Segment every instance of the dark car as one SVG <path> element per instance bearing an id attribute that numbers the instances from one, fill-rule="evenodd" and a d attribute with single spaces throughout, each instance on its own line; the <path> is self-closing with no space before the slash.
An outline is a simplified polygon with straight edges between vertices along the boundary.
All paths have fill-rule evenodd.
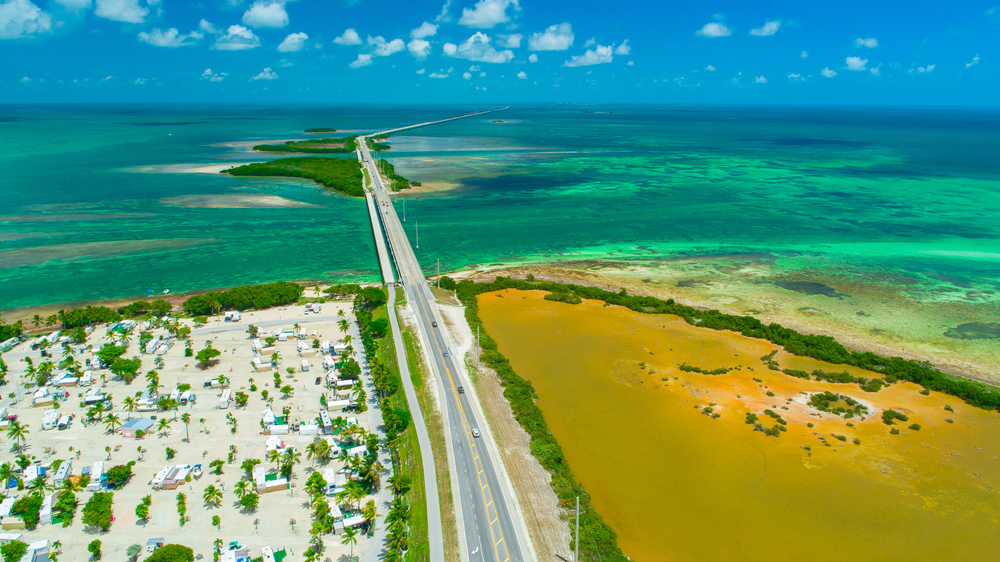
<path id="1" fill-rule="evenodd" d="M 458 391 L 460 394 L 464 394 L 465 392 L 463 385 L 458 387 Z"/>
<path id="2" fill-rule="evenodd" d="M 315 385 L 320 385 L 321 383 L 321 378 L 323 377 L 316 377 L 315 381 Z"/>

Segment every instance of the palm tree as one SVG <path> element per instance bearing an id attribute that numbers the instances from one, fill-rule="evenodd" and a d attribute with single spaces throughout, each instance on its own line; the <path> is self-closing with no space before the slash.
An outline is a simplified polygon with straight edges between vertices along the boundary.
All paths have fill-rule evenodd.
<path id="1" fill-rule="evenodd" d="M 278 463 L 280 460 L 280 453 L 276 450 L 271 450 L 266 453 L 265 458 L 266 462 Z"/>
<path id="2" fill-rule="evenodd" d="M 27 436 L 30 432 L 28 428 L 28 424 L 21 424 L 19 421 L 15 420 L 10 423 L 7 432 L 8 438 L 15 440 L 15 448 L 18 452 L 22 448 Z"/>
<path id="3" fill-rule="evenodd" d="M 48 327 L 53 325 L 57 322 L 58 318 L 58 316 L 54 314 L 45 318 L 45 325 Z"/>
<path id="4" fill-rule="evenodd" d="M 217 488 L 213 485 L 209 485 L 205 490 L 203 496 L 204 502 L 205 504 L 214 503 L 217 507 L 221 505 L 221 502 L 223 498 L 223 493 L 221 489 Z"/>
<path id="5" fill-rule="evenodd" d="M 41 315 L 35 314 L 32 319 L 32 322 L 35 328 L 39 326 L 42 321 Z"/>
<path id="6" fill-rule="evenodd" d="M 130 419 L 132 413 L 137 406 L 136 400 L 132 397 L 126 397 L 123 401 L 123 407 L 127 410 L 128 414 L 128 419 Z"/>
<path id="7" fill-rule="evenodd" d="M 191 419 L 190 413 L 186 413 L 181 416 L 181 420 L 185 426 L 186 436 L 185 441 L 190 442 L 189 431 L 189 426 Z"/>
<path id="8" fill-rule="evenodd" d="M 319 458 L 318 451 L 320 446 L 319 444 L 325 441 L 317 437 L 309 444 L 306 448 L 307 459 L 313 461 L 313 465 L 315 464 L 315 460 Z"/>
<path id="9" fill-rule="evenodd" d="M 0 467 L 0 484 L 3 490 L 5 498 L 6 497 L 8 488 L 7 484 L 8 484 L 10 479 L 14 474 L 14 466 L 8 462 L 4 462 Z"/>
<path id="10" fill-rule="evenodd" d="M 343 309 L 339 309 L 337 313 L 338 318 L 344 319 L 343 318 L 345 317 L 345 313 Z"/>
<path id="11" fill-rule="evenodd" d="M 352 336 L 348 335 L 345 335 L 343 339 L 346 346 L 347 344 L 350 348 L 350 346 L 353 340 Z"/>
<path id="12" fill-rule="evenodd" d="M 366 476 L 372 483 L 372 487 L 373 491 L 377 491 L 380 487 L 380 476 L 383 469 L 382 465 L 377 460 L 370 465 Z"/>
<path id="13" fill-rule="evenodd" d="M 233 491 L 238 499 L 242 499 L 246 495 L 254 492 L 251 488 L 249 480 L 240 479 L 236 484 Z"/>
<path id="14" fill-rule="evenodd" d="M 341 542 L 345 545 L 350 545 L 351 549 L 351 553 L 350 555 L 352 561 L 353 559 L 353 547 L 357 544 L 358 540 L 358 534 L 357 530 L 352 527 L 346 527 L 342 534 L 342 538 Z"/>
<path id="15" fill-rule="evenodd" d="M 113 435 L 117 427 L 120 427 L 122 424 L 118 416 L 112 413 L 106 418 L 105 423 L 107 427 L 109 432 Z"/>
<path id="16" fill-rule="evenodd" d="M 346 319 L 341 318 L 338 322 L 338 327 L 341 332 L 346 334 L 348 330 L 349 326 L 349 325 Z"/>
<path id="17" fill-rule="evenodd" d="M 157 430 L 161 432 L 166 436 L 171 425 L 171 421 L 165 418 L 159 419 L 159 421 Z"/>

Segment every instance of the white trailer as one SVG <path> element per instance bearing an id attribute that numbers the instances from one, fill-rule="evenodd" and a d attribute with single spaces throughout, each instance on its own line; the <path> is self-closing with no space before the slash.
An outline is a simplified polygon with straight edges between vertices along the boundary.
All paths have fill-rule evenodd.
<path id="1" fill-rule="evenodd" d="M 301 371 L 304 372 L 308 372 L 310 367 L 308 360 L 304 359 L 303 358 L 301 365 Z"/>
<path id="2" fill-rule="evenodd" d="M 57 410 L 53 409 L 49 409 L 44 412 L 41 426 L 43 430 L 50 430 L 54 429 L 58 426 L 59 414 Z"/>
<path id="3" fill-rule="evenodd" d="M 229 407 L 231 400 L 231 389 L 225 389 L 222 394 L 219 405 L 219 409 L 226 409 Z"/>

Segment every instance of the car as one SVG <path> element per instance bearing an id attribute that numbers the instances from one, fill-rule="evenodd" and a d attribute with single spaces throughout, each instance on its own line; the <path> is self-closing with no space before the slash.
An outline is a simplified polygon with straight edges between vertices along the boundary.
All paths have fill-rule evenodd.
<path id="1" fill-rule="evenodd" d="M 478 438 L 480 437 L 480 433 L 478 429 L 477 428 L 473 428 L 472 430 L 472 434 L 474 438 Z"/>
<path id="2" fill-rule="evenodd" d="M 432 327 L 437 328 L 437 323 L 436 321 L 432 321 Z"/>
<path id="3" fill-rule="evenodd" d="M 444 357 L 448 357 L 448 352 L 446 351 L 444 351 Z"/>
<path id="4" fill-rule="evenodd" d="M 463 394 L 465 393 L 464 387 L 463 386 L 459 386 L 458 389 L 458 393 Z"/>

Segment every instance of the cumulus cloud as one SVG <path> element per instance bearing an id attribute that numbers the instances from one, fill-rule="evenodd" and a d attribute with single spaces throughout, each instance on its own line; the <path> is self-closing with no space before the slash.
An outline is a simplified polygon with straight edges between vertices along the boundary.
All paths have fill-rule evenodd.
<path id="1" fill-rule="evenodd" d="M 201 32 L 195 31 L 185 35 L 180 34 L 176 28 L 171 28 L 163 32 L 159 28 L 155 28 L 150 32 L 140 32 L 138 35 L 139 40 L 158 47 L 174 48 L 193 45 L 204 36 Z"/>
<path id="2" fill-rule="evenodd" d="M 936 65 L 932 64 L 925 67 L 923 66 L 917 68 L 917 73 L 929 73 L 933 71 L 935 69 Z"/>
<path id="3" fill-rule="evenodd" d="M 440 79 L 447 78 L 450 74 L 442 72 L 434 72 L 429 75 L 430 78 L 436 78 Z"/>
<path id="4" fill-rule="evenodd" d="M 466 80 L 471 80 L 472 74 L 469 72 L 467 71 L 463 73 L 462 77 Z"/>
<path id="5" fill-rule="evenodd" d="M 143 85 L 147 83 L 149 81 L 145 78 L 140 78 L 142 77 L 138 78 L 134 81 L 135 86 L 136 85 Z"/>
<path id="6" fill-rule="evenodd" d="M 438 26 L 425 21 L 419 27 L 412 30 L 410 34 L 411 39 L 423 39 L 435 35 L 437 32 Z"/>
<path id="7" fill-rule="evenodd" d="M 479 71 L 481 70 L 479 66 L 477 65 L 471 65 L 469 69 L 467 69 L 471 72 Z"/>
<path id="8" fill-rule="evenodd" d="M 149 12 L 148 8 L 139 5 L 138 0 L 96 0 L 96 4 L 95 15 L 104 18 L 115 21 L 130 23 L 142 23 Z"/>
<path id="9" fill-rule="evenodd" d="M 808 52 L 804 50 L 801 53 L 801 58 L 808 58 Z"/>
<path id="10" fill-rule="evenodd" d="M 0 39 L 17 39 L 30 37 L 34 35 L 51 31 L 53 23 L 51 15 L 45 12 L 28 0 L 10 0 L 0 5 Z"/>
<path id="11" fill-rule="evenodd" d="M 332 40 L 336 44 L 345 46 L 352 45 L 359 45 L 363 42 L 354 28 L 347 28 L 341 36 Z"/>
<path id="12" fill-rule="evenodd" d="M 260 28 L 281 28 L 289 24 L 289 18 L 284 6 L 284 1 L 280 0 L 255 0 L 249 9 L 243 15 L 242 22 L 249 27 Z"/>
<path id="13" fill-rule="evenodd" d="M 508 8 L 512 6 L 515 11 L 520 10 L 519 0 L 481 0 L 475 4 L 473 9 L 465 8 L 458 23 L 469 27 L 481 29 L 489 29 L 494 27 L 499 24 L 506 23 L 511 20 L 506 12 Z"/>
<path id="14" fill-rule="evenodd" d="M 767 83 L 767 81 L 766 77 L 762 76 L 757 76 L 759 77 L 755 77 L 755 82 L 758 83 Z"/>
<path id="15" fill-rule="evenodd" d="M 302 31 L 297 33 L 293 33 L 287 36 L 277 48 L 278 52 L 296 52 L 301 50 L 305 45 L 305 43 L 308 39 L 308 35 Z"/>
<path id="16" fill-rule="evenodd" d="M 628 39 L 624 40 L 614 51 L 614 54 L 623 56 L 630 55 L 631 51 L 631 47 L 627 45 Z"/>
<path id="17" fill-rule="evenodd" d="M 202 73 L 201 80 L 207 80 L 211 82 L 216 82 L 223 81 L 228 75 L 225 71 L 217 74 L 213 73 L 211 69 L 209 68 Z"/>
<path id="18" fill-rule="evenodd" d="M 431 53 L 431 46 L 430 42 L 422 39 L 412 39 L 407 45 L 409 52 L 415 57 L 420 59 L 425 58 Z"/>
<path id="19" fill-rule="evenodd" d="M 212 24 L 205 19 L 201 19 L 199 23 L 199 30 L 205 33 L 212 34 L 216 34 L 220 31 Z"/>
<path id="20" fill-rule="evenodd" d="M 24 76 L 20 81 L 20 82 L 25 83 L 32 82 L 32 80 L 30 77 L 26 76 Z"/>
<path id="21" fill-rule="evenodd" d="M 977 54 L 973 57 L 972 61 L 966 64 L 966 68 L 969 68 L 980 63 L 980 58 L 979 54 Z"/>
<path id="22" fill-rule="evenodd" d="M 528 48 L 533 51 L 560 51 L 569 49 L 572 45 L 575 38 L 570 23 L 563 23 L 550 26 L 542 33 L 536 33 L 532 35 L 528 42 Z"/>
<path id="23" fill-rule="evenodd" d="M 402 39 L 398 39 L 398 38 L 388 42 L 381 36 L 368 36 L 367 43 L 369 46 L 374 48 L 372 54 L 375 56 L 383 57 L 392 55 L 403 50 L 406 46 Z"/>
<path id="24" fill-rule="evenodd" d="M 363 53 L 358 55 L 358 58 L 350 64 L 350 68 L 356 69 L 362 67 L 367 66 L 371 64 L 373 55 Z"/>
<path id="25" fill-rule="evenodd" d="M 797 81 L 802 80 L 802 75 L 797 73 L 793 73 L 788 75 L 788 79 L 789 79 L 793 81 Z"/>
<path id="26" fill-rule="evenodd" d="M 827 67 L 828 68 L 824 68 L 821 72 L 822 75 L 828 78 L 836 77 L 837 73 L 837 72 Z"/>
<path id="27" fill-rule="evenodd" d="M 750 31 L 751 35 L 758 36 L 770 36 L 775 34 L 779 30 L 781 23 L 780 19 L 766 22 L 761 28 L 755 28 Z"/>
<path id="28" fill-rule="evenodd" d="M 507 50 L 499 51 L 490 44 L 491 40 L 487 35 L 481 32 L 477 32 L 467 40 L 457 45 L 452 43 L 446 43 L 443 48 L 443 52 L 447 56 L 466 59 L 478 62 L 497 63 L 506 63 L 513 59 L 514 55 L 511 50 Z"/>
<path id="29" fill-rule="evenodd" d="M 425 69 L 423 68 L 422 68 L 417 71 L 416 70 L 416 74 L 421 75 L 425 73 Z"/>
<path id="30" fill-rule="evenodd" d="M 589 49 L 582 55 L 578 55 L 574 56 L 563 64 L 564 67 L 573 67 L 588 66 L 613 62 L 613 46 L 607 46 L 597 45 L 595 49 Z"/>
<path id="31" fill-rule="evenodd" d="M 591 47 L 597 44 L 596 38 L 594 37 L 588 39 L 583 45 L 584 50 L 585 49 Z"/>
<path id="32" fill-rule="evenodd" d="M 225 34 L 220 35 L 213 47 L 214 49 L 231 51 L 252 49 L 260 46 L 260 40 L 253 32 L 245 27 L 238 25 L 232 25 L 227 30 Z"/>
<path id="33" fill-rule="evenodd" d="M 523 36 L 522 34 L 512 34 L 508 35 L 499 35 L 500 41 L 498 41 L 497 45 L 502 48 L 520 48 L 521 43 Z"/>
<path id="34" fill-rule="evenodd" d="M 712 65 L 711 64 L 707 66 L 706 66 L 704 70 L 711 72 L 715 71 L 716 69 L 717 68 Z"/>
<path id="35" fill-rule="evenodd" d="M 846 57 L 846 64 L 848 69 L 854 71 L 865 71 L 868 59 L 863 59 L 859 57 Z"/>
<path id="36" fill-rule="evenodd" d="M 516 75 L 518 79 L 527 79 L 527 75 L 525 72 L 521 71 Z"/>
<path id="37" fill-rule="evenodd" d="M 450 22 L 451 18 L 449 14 L 449 10 L 452 0 L 446 0 L 439 15 L 435 17 L 435 22 Z"/>
<path id="38" fill-rule="evenodd" d="M 251 78 L 251 80 L 274 80 L 278 78 L 278 75 L 272 71 L 271 67 L 264 67 L 263 71 Z"/>
<path id="39" fill-rule="evenodd" d="M 629 61 L 627 64 L 627 66 L 634 66 L 634 61 Z"/>
<path id="40" fill-rule="evenodd" d="M 715 22 L 705 24 L 701 29 L 696 31 L 696 35 L 713 38 L 716 37 L 722 37 L 731 35 L 731 31 L 728 27 L 721 23 Z"/>
<path id="41" fill-rule="evenodd" d="M 534 63 L 538 62 L 538 58 L 537 54 L 532 53 L 528 58 L 529 62 Z"/>
<path id="42" fill-rule="evenodd" d="M 867 38 L 857 38 L 855 41 L 856 47 L 874 48 L 878 46 L 877 38 L 872 37 Z"/>
<path id="43" fill-rule="evenodd" d="M 92 4 L 92 0 L 56 0 L 57 3 L 69 9 L 74 10 L 82 10 L 89 9 Z"/>

